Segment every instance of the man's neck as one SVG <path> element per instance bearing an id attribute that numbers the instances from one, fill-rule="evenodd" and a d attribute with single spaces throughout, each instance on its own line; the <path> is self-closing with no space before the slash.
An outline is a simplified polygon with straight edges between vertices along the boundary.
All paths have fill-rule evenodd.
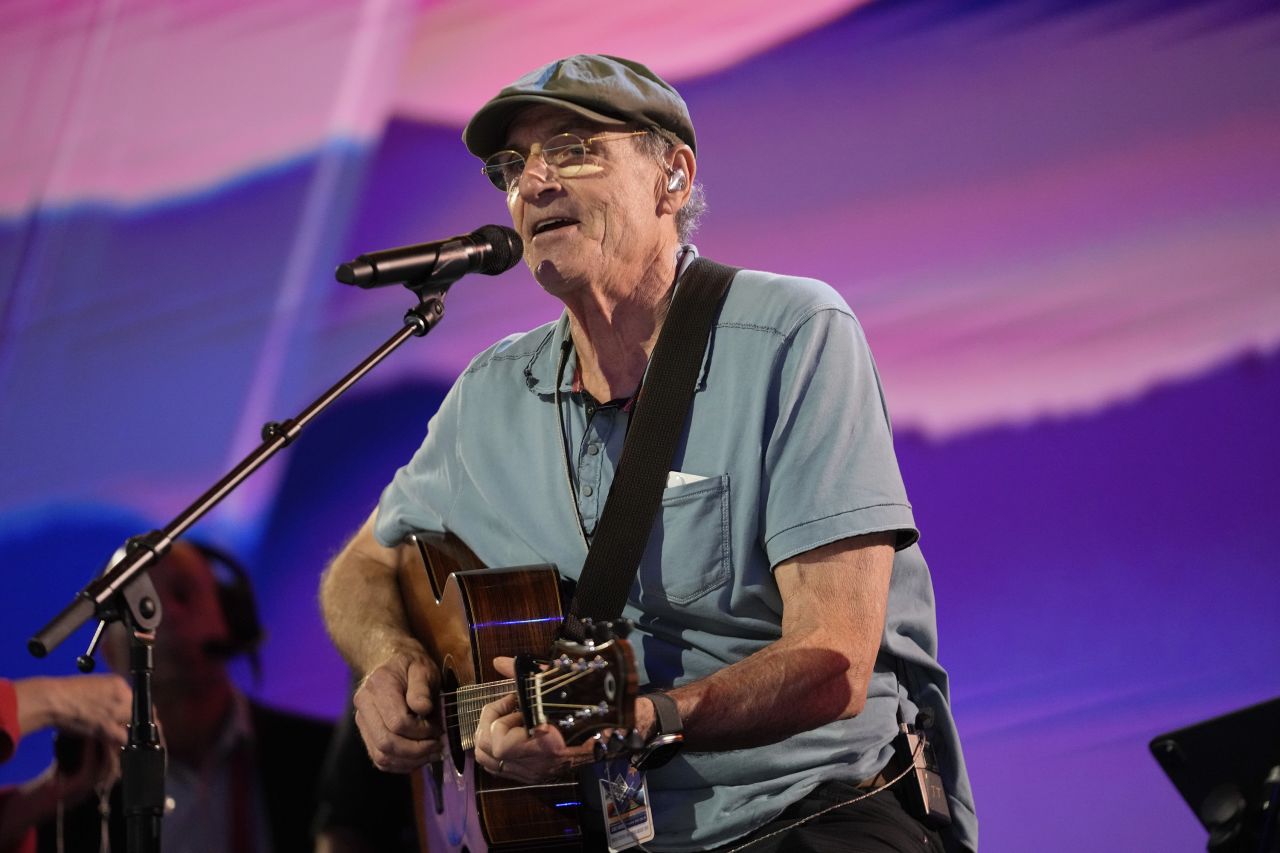
<path id="1" fill-rule="evenodd" d="M 567 301 L 572 338 L 577 356 L 580 379 L 585 390 L 597 400 L 606 401 L 631 396 L 639 386 L 666 316 L 676 272 L 677 252 L 665 249 L 631 280 L 603 280 L 576 292 L 573 299 Z"/>
<path id="2" fill-rule="evenodd" d="M 199 767 L 216 745 L 234 708 L 234 689 L 228 679 L 221 679 L 209 683 L 202 689 L 169 695 L 168 701 L 156 700 L 156 713 L 163 727 L 167 750 L 173 758 L 191 767 Z"/>

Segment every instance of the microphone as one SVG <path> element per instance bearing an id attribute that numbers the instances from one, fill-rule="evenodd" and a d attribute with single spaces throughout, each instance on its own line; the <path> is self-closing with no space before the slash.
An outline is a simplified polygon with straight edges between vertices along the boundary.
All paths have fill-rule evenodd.
<path id="1" fill-rule="evenodd" d="M 512 228 L 496 225 L 485 225 L 470 233 L 438 241 L 382 250 L 360 255 L 355 259 L 336 268 L 335 277 L 339 282 L 367 289 L 401 283 L 412 285 L 434 284 L 447 286 L 466 274 L 476 272 L 488 275 L 497 275 L 513 267 L 522 256 L 523 242 Z"/>

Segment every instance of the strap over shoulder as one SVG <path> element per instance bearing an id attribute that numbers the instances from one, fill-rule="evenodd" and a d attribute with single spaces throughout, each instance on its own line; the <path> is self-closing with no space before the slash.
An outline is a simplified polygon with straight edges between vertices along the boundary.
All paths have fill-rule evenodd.
<path id="1" fill-rule="evenodd" d="M 618 467 L 561 633 L 568 638 L 582 642 L 590 632 L 583 622 L 612 622 L 620 617 L 646 545 L 678 440 L 683 432 L 716 313 L 738 269 L 698 256 L 679 279 L 671 305 L 655 346 L 637 407 L 623 447 Z"/>

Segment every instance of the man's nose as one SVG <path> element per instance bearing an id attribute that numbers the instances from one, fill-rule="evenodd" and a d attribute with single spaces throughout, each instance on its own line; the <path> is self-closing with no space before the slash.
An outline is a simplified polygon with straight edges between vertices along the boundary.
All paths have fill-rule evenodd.
<path id="1" fill-rule="evenodd" d="M 549 165 L 540 153 L 532 153 L 526 158 L 525 165 L 517 184 L 520 195 L 526 198 L 535 198 L 550 188 L 559 187 L 558 175 L 553 167 Z"/>

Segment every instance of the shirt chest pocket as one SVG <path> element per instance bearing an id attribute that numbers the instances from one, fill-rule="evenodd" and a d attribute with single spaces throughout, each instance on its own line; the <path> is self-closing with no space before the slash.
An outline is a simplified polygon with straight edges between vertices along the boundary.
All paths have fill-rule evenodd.
<path id="1" fill-rule="evenodd" d="M 725 474 L 667 488 L 664 492 L 661 503 L 632 592 L 633 601 L 643 607 L 662 604 L 685 605 L 725 585 L 732 573 L 729 475 Z"/>

